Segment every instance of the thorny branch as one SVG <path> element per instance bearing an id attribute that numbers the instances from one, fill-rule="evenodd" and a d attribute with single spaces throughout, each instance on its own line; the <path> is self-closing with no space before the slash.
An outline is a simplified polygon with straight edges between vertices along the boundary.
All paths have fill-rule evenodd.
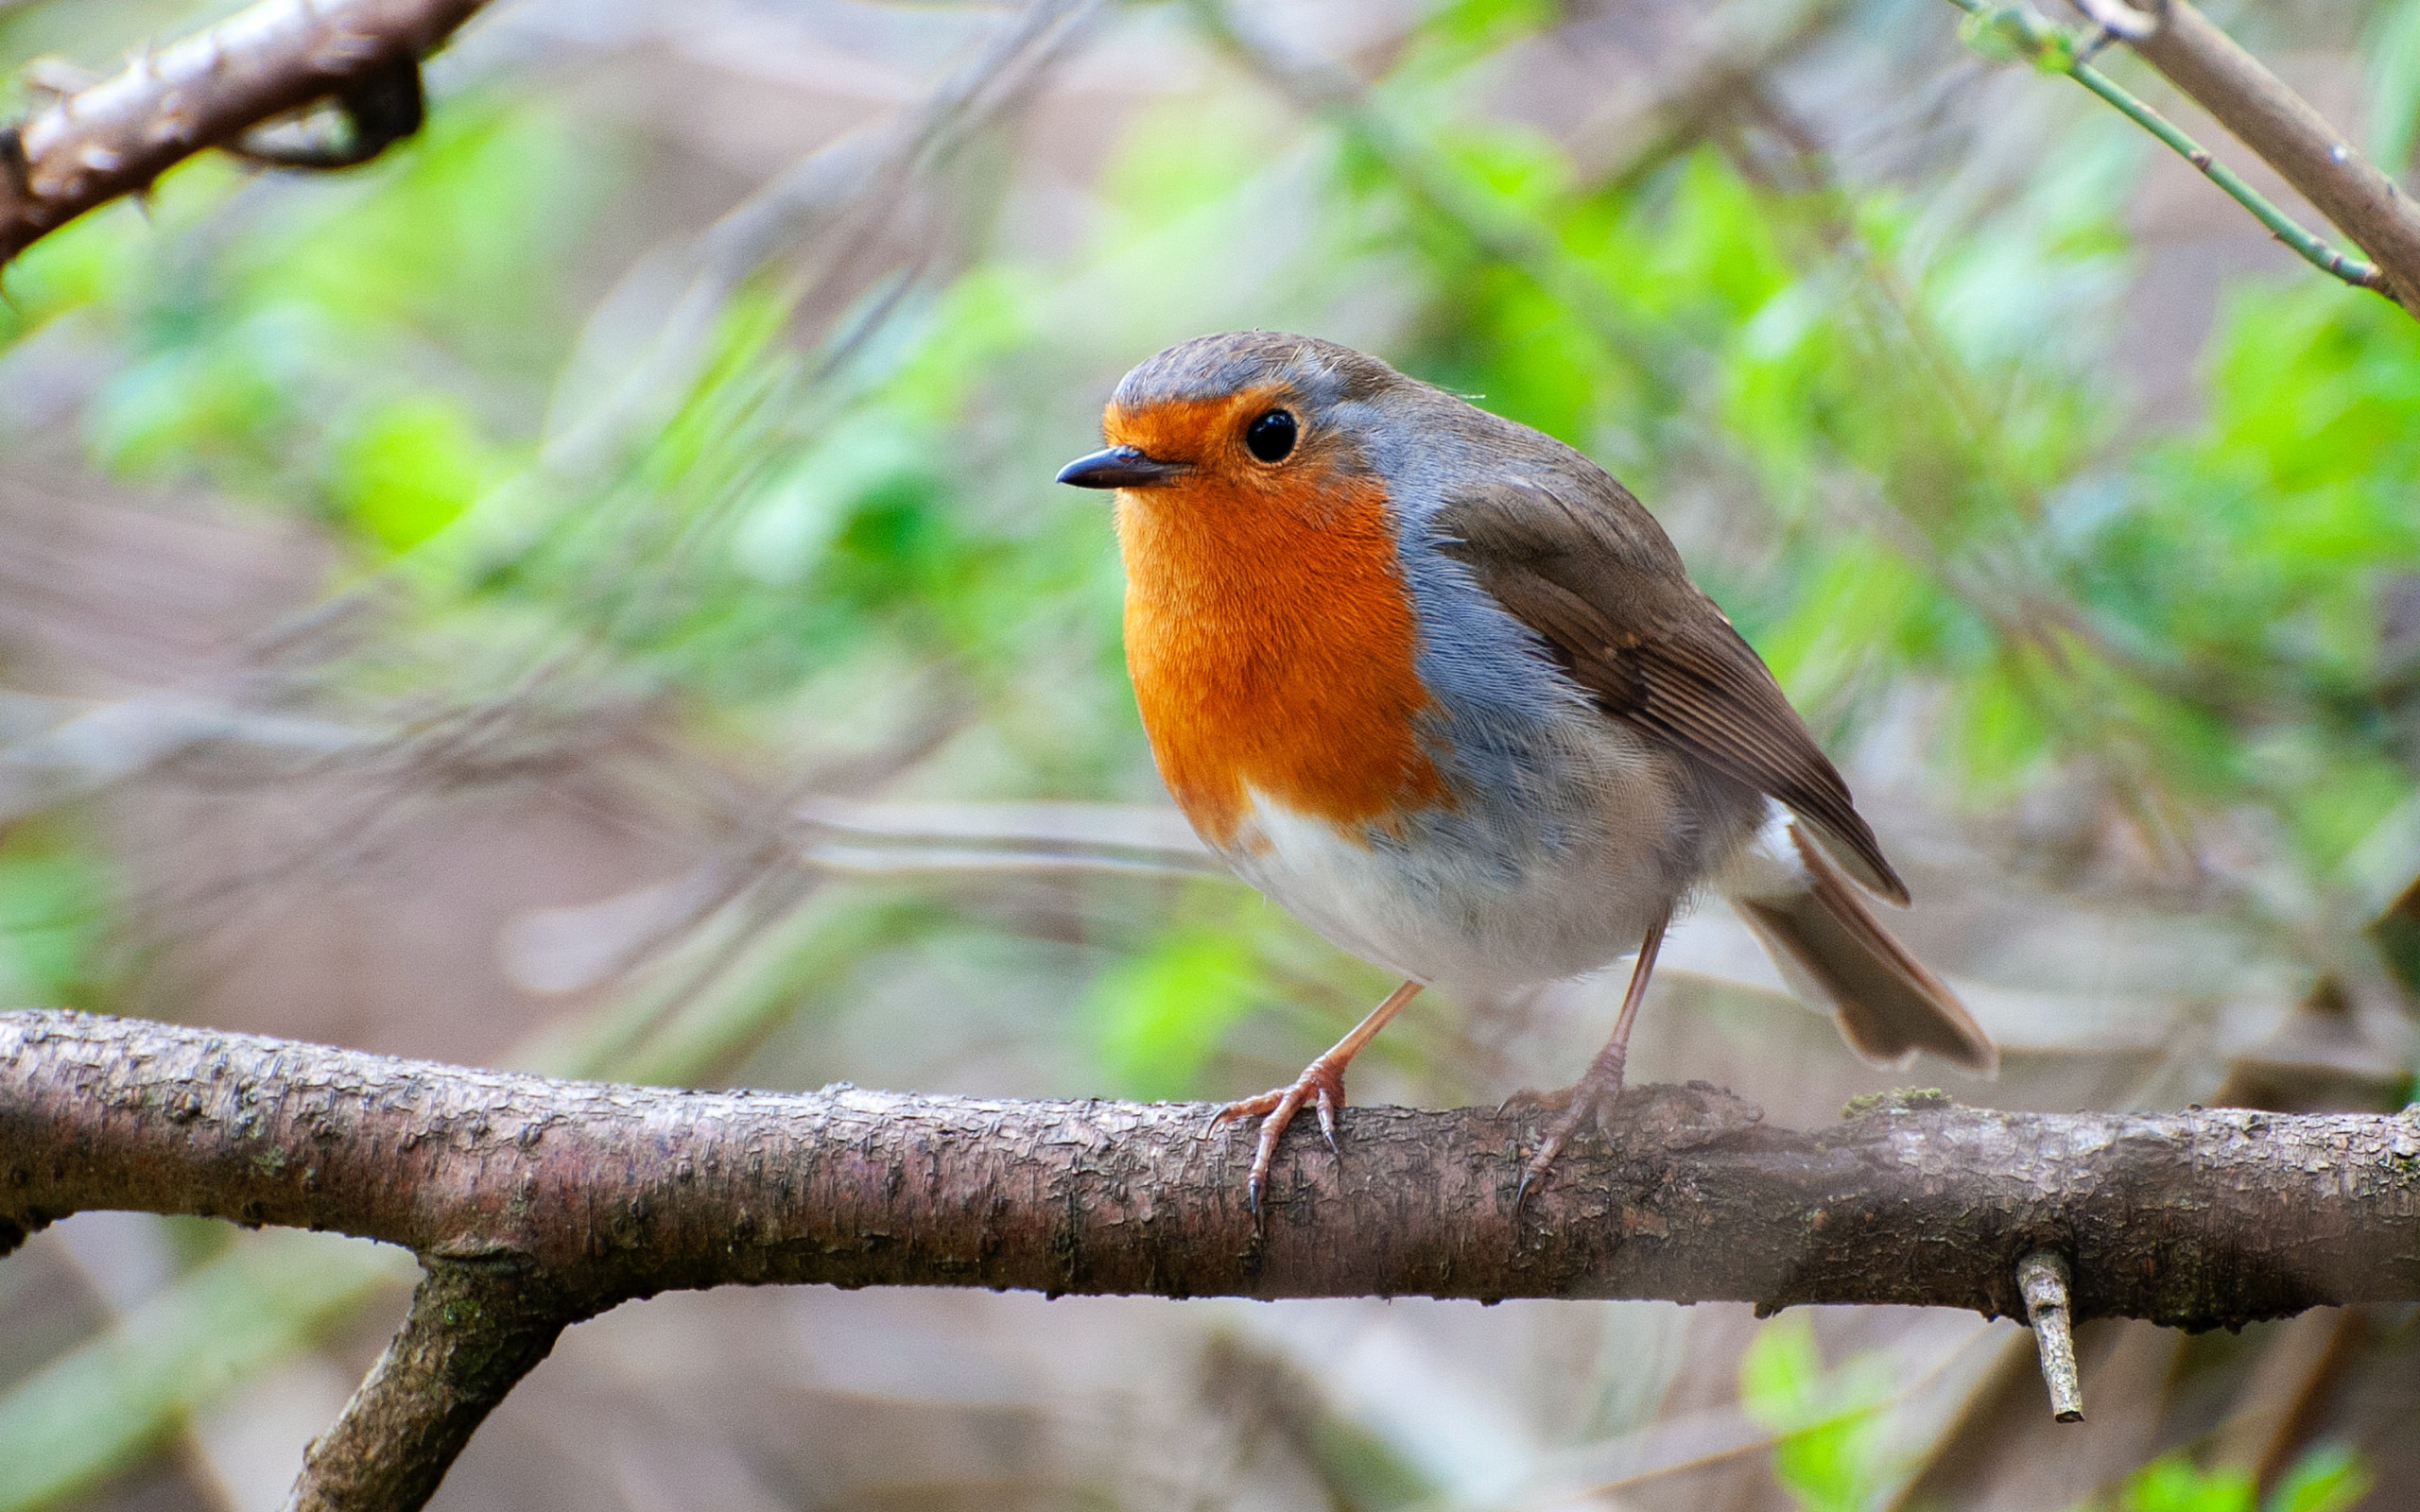
<path id="1" fill-rule="evenodd" d="M 1523 1115 L 1361 1108 L 1346 1119 L 1340 1157 L 1305 1139 L 1285 1146 L 1259 1226 L 1243 1203 L 1250 1134 L 1209 1131 L 1201 1106 L 986 1101 L 832 1089 L 806 1094 L 665 1091 L 452 1068 L 251 1036 L 59 1012 L 0 1014 L 0 1251 L 76 1211 L 114 1207 L 335 1230 L 410 1247 L 428 1272 L 411 1317 L 337 1426 L 313 1448 L 291 1506 L 416 1508 L 477 1421 L 570 1323 L 659 1291 L 738 1283 L 922 1284 L 1191 1297 L 1595 1297 L 1935 1305 L 2027 1317 L 2019 1263 L 2046 1253 L 2066 1263 L 2073 1316 L 2135 1316 L 2198 1330 L 2355 1301 L 2420 1299 L 2420 1128 L 2411 1118 L 2218 1111 L 2051 1116 L 1958 1108 L 1935 1093 L 1885 1098 L 1823 1131 L 1769 1129 L 1752 1106 L 1704 1085 L 1637 1089 L 1603 1141 L 1581 1141 L 1523 1215 L 1513 1202 L 1523 1156 L 1539 1132 Z"/>
<path id="2" fill-rule="evenodd" d="M 243 148 L 252 158 L 306 166 L 339 166 L 362 161 L 420 124 L 417 60 L 447 40 L 485 0 L 267 0 L 160 52 L 138 52 L 117 75 L 51 100 L 0 138 L 0 264 L 84 212 L 125 195 L 142 192 L 175 163 L 211 146 L 234 146 L 252 129 L 324 98 L 342 102 L 353 126 L 350 140 L 337 144 L 261 142 Z"/>

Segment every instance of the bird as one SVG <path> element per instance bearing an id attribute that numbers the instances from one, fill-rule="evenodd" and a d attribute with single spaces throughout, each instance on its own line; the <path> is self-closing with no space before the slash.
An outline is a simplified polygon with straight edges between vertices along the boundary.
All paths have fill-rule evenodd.
<path id="1" fill-rule="evenodd" d="M 1522 1168 L 1516 1208 L 1587 1121 L 1604 1128 L 1622 1089 L 1629 1039 L 1668 924 L 1708 894 L 1726 898 L 1799 991 L 1829 1009 L 1851 1049 L 1882 1063 L 1927 1051 L 1979 1074 L 1996 1069 L 1996 1046 L 1950 988 L 1888 932 L 1868 898 L 1906 906 L 1910 896 L 1844 783 L 1762 660 L 1693 580 L 1658 521 L 1619 483 L 1578 450 L 1341 345 L 1310 336 L 1251 330 L 1201 336 L 1161 351 L 1126 373 L 1105 406 L 1101 448 L 1064 466 L 1059 483 L 1114 491 L 1127 664 L 1150 751 L 1167 788 L 1202 840 L 1236 874 L 1342 950 L 1383 968 L 1402 984 L 1289 1085 L 1223 1106 L 1214 1123 L 1260 1118 L 1247 1196 L 1256 1213 L 1282 1135 L 1308 1105 L 1333 1152 L 1347 1065 L 1421 990 L 1499 991 L 1574 977 L 1635 955 L 1611 1037 L 1572 1089 L 1534 1097 L 1556 1116 Z"/>

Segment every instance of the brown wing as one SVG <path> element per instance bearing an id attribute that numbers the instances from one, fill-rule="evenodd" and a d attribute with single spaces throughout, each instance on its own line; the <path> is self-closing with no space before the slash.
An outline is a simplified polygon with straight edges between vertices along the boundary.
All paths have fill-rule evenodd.
<path id="1" fill-rule="evenodd" d="M 1813 825 L 1860 883 L 1904 904 L 1909 894 L 1854 806 L 1849 791 L 1760 659 L 1685 573 L 1679 557 L 1653 519 L 1619 484 L 1573 453 L 1570 463 L 1521 481 L 1495 484 L 1452 497 L 1435 519 L 1441 549 L 1471 567 L 1480 584 L 1512 614 L 1558 646 L 1575 679 L 1614 716 L 1670 742 L 1724 773 L 1777 799 Z"/>

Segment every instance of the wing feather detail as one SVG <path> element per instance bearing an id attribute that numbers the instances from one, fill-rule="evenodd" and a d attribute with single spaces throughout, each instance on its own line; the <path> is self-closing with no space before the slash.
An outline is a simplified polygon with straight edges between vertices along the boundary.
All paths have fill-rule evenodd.
<path id="1" fill-rule="evenodd" d="M 1895 902 L 1907 902 L 1907 888 L 1882 853 L 1844 783 L 1761 660 L 1711 601 L 1687 579 L 1677 553 L 1651 515 L 1616 482 L 1574 453 L 1548 479 L 1527 478 L 1461 490 L 1446 501 L 1432 522 L 1440 549 L 1464 564 L 1505 610 L 1551 643 L 1569 673 L 1609 715 L 1669 742 L 1723 773 L 1775 799 L 1806 820 L 1858 882 Z"/>

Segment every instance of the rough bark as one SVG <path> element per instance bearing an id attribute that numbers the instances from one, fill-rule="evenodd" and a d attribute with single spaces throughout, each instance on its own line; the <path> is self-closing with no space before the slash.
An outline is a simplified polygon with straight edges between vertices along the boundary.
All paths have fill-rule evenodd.
<path id="1" fill-rule="evenodd" d="M 2198 1110 L 2164 1115 L 2008 1113 L 1901 1098 L 1811 1132 L 1768 1128 L 1751 1106 L 1706 1087 L 1642 1089 L 1625 1102 L 1611 1141 L 1582 1140 L 1517 1217 L 1512 1198 L 1533 1121 L 1482 1110 L 1351 1109 L 1338 1160 L 1314 1139 L 1288 1138 L 1257 1228 L 1243 1200 L 1250 1131 L 1208 1131 L 1204 1106 L 924 1097 L 839 1087 L 807 1094 L 690 1091 L 548 1080 L 136 1021 L 30 1011 L 0 1016 L 0 1220 L 18 1235 L 83 1208 L 130 1208 L 337 1230 L 406 1246 L 427 1259 L 544 1277 L 559 1313 L 575 1316 L 665 1289 L 735 1283 L 937 1284 L 1172 1296 L 1611 1297 L 1956 1306 L 2023 1317 L 2015 1263 L 2039 1248 L 2069 1259 L 2077 1317 L 2121 1315 L 2201 1329 L 2355 1301 L 2420 1299 L 2420 1126 L 2403 1117 Z"/>
<path id="2" fill-rule="evenodd" d="M 406 1322 L 374 1365 L 336 1424 L 306 1450 L 304 1468 L 285 1505 L 285 1512 L 372 1512 L 421 1506 L 427 1501 L 481 1420 L 549 1350 L 564 1325 L 577 1319 L 545 1278 L 520 1266 L 428 1260 Z"/>
<path id="3" fill-rule="evenodd" d="M 1243 1200 L 1252 1130 L 1209 1128 L 1207 1106 L 923 1097 L 838 1087 L 809 1094 L 682 1091 L 469 1070 L 205 1029 L 43 1010 L 0 1015 L 0 1255 L 73 1211 L 113 1207 L 336 1230 L 411 1247 L 426 1272 L 408 1319 L 333 1429 L 313 1445 L 287 1505 L 296 1512 L 415 1512 L 479 1423 L 573 1321 L 657 1291 L 736 1283 L 925 1284 L 1186 1297 L 1571 1297 L 1927 1304 L 2028 1316 L 2020 1277 L 2072 1273 L 2071 1296 L 2031 1298 L 2063 1346 L 2065 1316 L 2136 1316 L 2199 1330 L 2355 1301 L 2420 1299 L 2420 1124 L 2400 1115 L 2286 1116 L 2243 1110 L 2048 1116 L 1957 1108 L 1936 1093 L 1894 1094 L 1818 1131 L 1769 1129 L 1752 1106 L 1706 1085 L 1635 1089 L 1600 1140 L 1580 1140 L 1523 1209 L 1515 1196 L 1534 1122 L 1486 1110 L 1349 1109 L 1340 1157 L 1299 1135 L 1282 1148 L 1258 1223 Z"/>
<path id="4" fill-rule="evenodd" d="M 443 43 L 485 0 L 266 0 L 206 30 L 157 52 L 138 51 L 117 75 L 57 97 L 0 138 L 0 263 L 82 213 L 122 196 L 146 190 L 163 171 L 199 150 L 231 144 L 251 128 L 320 99 L 341 96 L 395 75 Z M 338 166 L 347 159 L 335 157 L 313 162 Z"/>

